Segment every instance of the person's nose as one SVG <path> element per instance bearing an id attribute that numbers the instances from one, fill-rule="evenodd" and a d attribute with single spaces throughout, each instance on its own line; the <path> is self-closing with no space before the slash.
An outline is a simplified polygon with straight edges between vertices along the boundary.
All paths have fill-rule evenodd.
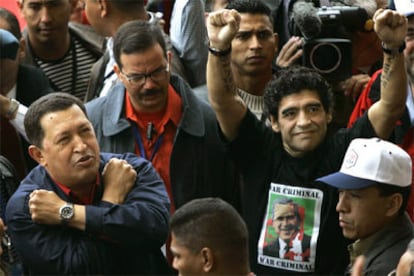
<path id="1" fill-rule="evenodd" d="M 86 150 L 87 149 L 87 145 L 83 138 L 77 135 L 77 136 L 74 137 L 74 151 L 77 152 L 82 152 Z"/>
<path id="2" fill-rule="evenodd" d="M 260 40 L 257 35 L 252 35 L 250 41 L 250 48 L 255 50 L 257 49 L 261 49 L 262 47 L 261 41 Z"/>
<path id="3" fill-rule="evenodd" d="M 154 88 L 156 85 L 155 81 L 153 80 L 152 79 L 150 76 L 146 76 L 144 80 L 144 84 L 143 85 L 144 89 L 146 89 L 146 90 Z"/>
<path id="4" fill-rule="evenodd" d="M 340 192 L 338 197 L 338 201 L 336 207 L 336 211 L 339 213 L 344 213 L 348 211 L 347 196 L 345 192 Z"/>
<path id="5" fill-rule="evenodd" d="M 304 127 L 310 124 L 311 123 L 311 119 L 310 115 L 306 112 L 302 111 L 300 111 L 298 115 L 297 124 L 299 126 Z"/>
<path id="6" fill-rule="evenodd" d="M 41 10 L 40 11 L 40 18 L 41 22 L 47 22 L 51 21 L 51 15 L 48 7 L 42 6 Z"/>

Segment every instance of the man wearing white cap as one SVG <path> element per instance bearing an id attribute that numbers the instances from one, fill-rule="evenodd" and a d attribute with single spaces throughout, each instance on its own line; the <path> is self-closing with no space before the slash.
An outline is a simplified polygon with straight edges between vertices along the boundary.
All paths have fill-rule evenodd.
<path id="1" fill-rule="evenodd" d="M 405 59 L 407 80 L 407 85 L 406 112 L 401 118 L 394 131 L 394 142 L 400 145 L 413 159 L 414 155 L 414 132 L 412 128 L 414 125 L 414 101 L 413 99 L 414 83 L 414 1 L 406 0 L 394 0 L 390 2 L 390 8 L 407 16 L 408 22 L 408 31 L 405 38 L 406 47 L 403 51 Z M 348 127 L 352 126 L 360 116 L 361 117 L 380 97 L 380 84 L 382 73 L 382 69 L 374 73 L 371 79 L 361 94 L 349 119 Z M 407 205 L 407 210 L 413 222 L 414 220 L 414 190 L 413 190 Z"/>
<path id="2" fill-rule="evenodd" d="M 343 161 L 340 171 L 318 179 L 318 180 L 339 189 L 339 199 L 336 209 L 339 214 L 339 221 L 344 237 L 356 241 L 348 247 L 350 255 L 350 263 L 345 274 L 350 274 L 352 264 L 359 255 L 365 255 L 364 275 L 386 275 L 396 267 L 400 257 L 405 251 L 410 240 L 414 237 L 412 224 L 405 210 L 411 187 L 412 162 L 410 156 L 403 150 L 395 144 L 376 138 L 369 139 L 354 139 L 349 146 Z"/>

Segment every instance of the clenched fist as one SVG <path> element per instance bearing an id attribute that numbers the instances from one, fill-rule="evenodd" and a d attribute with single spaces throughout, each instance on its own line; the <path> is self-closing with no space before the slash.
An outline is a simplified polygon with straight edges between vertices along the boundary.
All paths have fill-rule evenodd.
<path id="1" fill-rule="evenodd" d="M 225 50 L 230 48 L 232 40 L 238 31 L 239 30 L 240 22 L 241 18 L 239 13 L 235 10 L 230 10 L 224 9 L 209 14 L 207 21 L 207 29 L 210 42 L 210 47 L 216 48 L 220 50 Z"/>

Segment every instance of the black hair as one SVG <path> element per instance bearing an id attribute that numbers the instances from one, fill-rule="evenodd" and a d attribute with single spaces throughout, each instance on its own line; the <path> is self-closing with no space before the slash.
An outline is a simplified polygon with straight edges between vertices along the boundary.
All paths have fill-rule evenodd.
<path id="1" fill-rule="evenodd" d="M 313 69 L 302 66 L 290 66 L 280 70 L 267 85 L 265 89 L 264 100 L 265 104 L 264 111 L 267 116 L 272 115 L 276 120 L 278 119 L 279 105 L 282 99 L 286 96 L 302 92 L 304 90 L 308 90 L 315 91 L 319 96 L 323 107 L 326 112 L 332 111 L 333 107 L 333 100 L 332 87 L 323 76 Z"/>
<path id="2" fill-rule="evenodd" d="M 273 20 L 272 11 L 263 1 L 259 0 L 232 0 L 226 5 L 226 9 L 233 9 L 239 12 L 239 13 L 258 14 L 264 15 L 268 17 L 273 27 Z"/>
<path id="3" fill-rule="evenodd" d="M 27 137 L 31 143 L 39 148 L 42 148 L 42 143 L 45 133 L 41 126 L 41 121 L 42 117 L 48 113 L 57 111 L 61 111 L 66 110 L 74 105 L 78 105 L 85 115 L 87 117 L 86 109 L 82 101 L 76 97 L 70 94 L 61 92 L 54 92 L 41 97 L 31 104 L 25 116 L 24 121 L 24 125 Z"/>
<path id="4" fill-rule="evenodd" d="M 22 36 L 21 34 L 20 27 L 17 17 L 10 11 L 4 8 L 0 8 L 0 18 L 3 18 L 8 23 L 9 27 L 8 31 L 14 35 L 18 40 L 20 40 Z"/>
<path id="5" fill-rule="evenodd" d="M 167 57 L 166 45 L 162 31 L 158 24 L 153 24 L 140 20 L 133 20 L 125 23 L 119 28 L 114 37 L 113 51 L 115 60 L 121 70 L 122 68 L 122 64 L 120 58 L 121 54 L 130 54 L 134 53 L 143 52 L 155 45 L 158 44 L 160 45 L 164 53 L 165 57 Z"/>
<path id="6" fill-rule="evenodd" d="M 400 215 L 404 214 L 405 211 L 407 206 L 409 197 L 411 192 L 411 185 L 407 187 L 402 187 L 386 184 L 381 183 L 377 183 L 376 187 L 377 187 L 380 196 L 385 197 L 389 196 L 393 194 L 398 193 L 402 195 L 403 201 L 398 213 Z"/>
<path id="7" fill-rule="evenodd" d="M 230 204 L 219 198 L 201 198 L 190 201 L 176 210 L 171 219 L 170 224 L 171 231 L 180 243 L 192 252 L 197 253 L 204 247 L 208 247 L 216 252 L 220 252 L 228 260 L 239 260 L 248 261 L 248 232 L 247 227 L 244 221 L 235 209 Z"/>

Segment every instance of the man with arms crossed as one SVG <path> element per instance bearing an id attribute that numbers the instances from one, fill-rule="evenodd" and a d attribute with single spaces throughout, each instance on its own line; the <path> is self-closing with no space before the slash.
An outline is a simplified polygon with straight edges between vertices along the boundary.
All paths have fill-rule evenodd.
<path id="1" fill-rule="evenodd" d="M 169 200 L 162 181 L 150 163 L 132 154 L 120 154 L 100 153 L 96 137 L 92 125 L 87 118 L 85 108 L 80 100 L 68 93 L 51 93 L 37 100 L 31 105 L 25 118 L 25 127 L 28 138 L 32 144 L 29 148 L 30 155 L 40 164 L 31 171 L 8 202 L 6 213 L 8 230 L 24 266 L 29 274 L 52 274 L 56 275 L 73 274 L 165 274 L 168 269 L 160 249 L 168 234 Z"/>

